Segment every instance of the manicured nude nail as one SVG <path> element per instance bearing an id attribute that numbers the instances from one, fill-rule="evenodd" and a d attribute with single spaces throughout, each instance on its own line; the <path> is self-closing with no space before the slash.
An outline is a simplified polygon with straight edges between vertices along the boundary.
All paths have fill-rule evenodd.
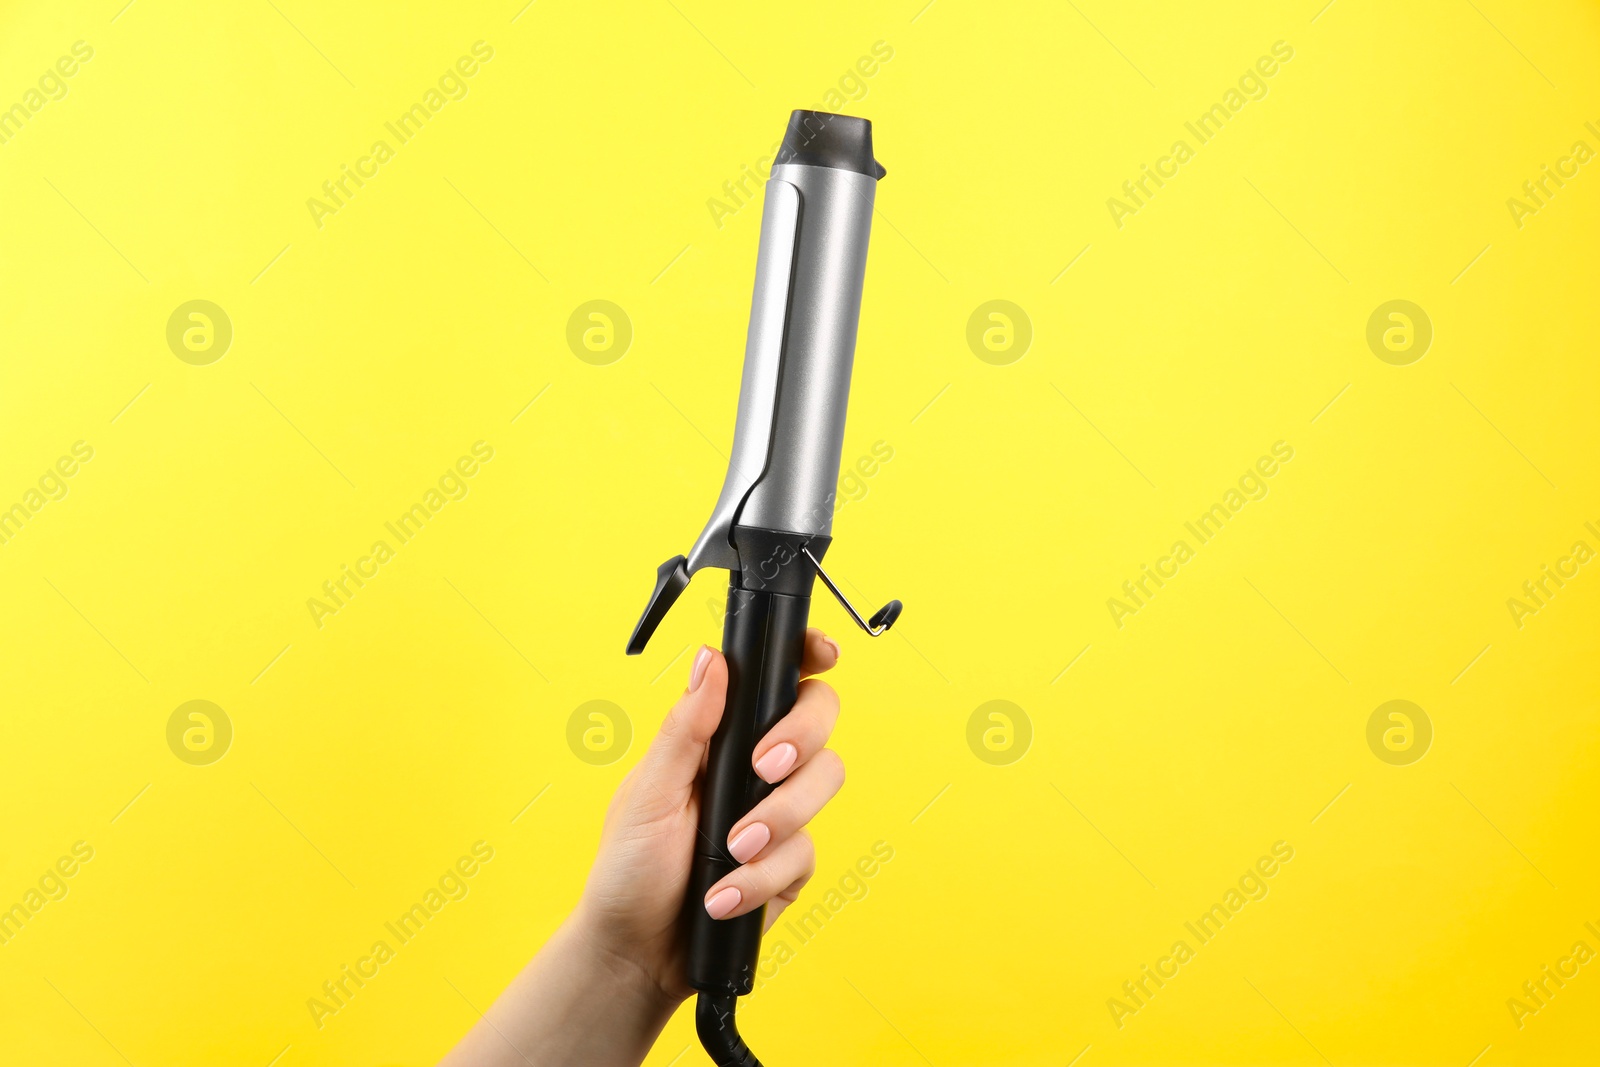
<path id="1" fill-rule="evenodd" d="M 754 768 L 762 779 L 770 783 L 777 783 L 792 769 L 797 757 L 797 749 L 793 744 L 786 742 L 774 747 L 754 764 Z"/>
<path id="2" fill-rule="evenodd" d="M 742 898 L 740 891 L 735 887 L 730 886 L 721 890 L 709 898 L 705 904 L 707 912 L 712 919 L 722 919 L 738 906 Z"/>
<path id="3" fill-rule="evenodd" d="M 697 690 L 702 682 L 711 658 L 711 651 L 708 646 L 703 645 L 698 652 L 693 662 L 688 689 L 691 693 Z"/>
<path id="4" fill-rule="evenodd" d="M 736 861 L 742 864 L 748 862 L 766 846 L 772 836 L 770 830 L 764 823 L 756 822 L 743 829 L 729 842 L 728 851 Z"/>

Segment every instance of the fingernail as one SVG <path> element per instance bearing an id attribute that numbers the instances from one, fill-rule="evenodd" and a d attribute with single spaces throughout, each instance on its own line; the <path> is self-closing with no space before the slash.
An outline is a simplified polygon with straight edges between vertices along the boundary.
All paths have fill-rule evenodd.
<path id="1" fill-rule="evenodd" d="M 712 919 L 722 919 L 738 906 L 742 898 L 740 891 L 735 887 L 730 886 L 721 890 L 709 898 L 705 903 L 706 911 Z"/>
<path id="2" fill-rule="evenodd" d="M 702 645 L 693 662 L 688 689 L 691 693 L 697 690 L 703 679 L 711 657 L 710 647 Z"/>
<path id="3" fill-rule="evenodd" d="M 839 645 L 830 637 L 824 637 L 823 642 L 832 649 L 836 661 L 840 658 L 842 653 Z"/>
<path id="4" fill-rule="evenodd" d="M 797 749 L 793 744 L 785 742 L 774 747 L 754 764 L 754 768 L 762 779 L 770 783 L 777 783 L 792 769 L 797 757 Z"/>
<path id="5" fill-rule="evenodd" d="M 736 861 L 742 864 L 747 862 L 760 852 L 770 840 L 771 832 L 765 824 L 756 822 L 745 828 L 729 842 L 728 851 Z"/>

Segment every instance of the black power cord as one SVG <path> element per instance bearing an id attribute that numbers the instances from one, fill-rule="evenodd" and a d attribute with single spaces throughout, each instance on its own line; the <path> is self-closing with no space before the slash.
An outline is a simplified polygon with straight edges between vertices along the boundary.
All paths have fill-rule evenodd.
<path id="1" fill-rule="evenodd" d="M 700 993 L 697 1000 L 696 1013 L 697 1034 L 704 1048 L 719 1067 L 763 1067 L 739 1035 L 734 1020 L 737 997 Z"/>

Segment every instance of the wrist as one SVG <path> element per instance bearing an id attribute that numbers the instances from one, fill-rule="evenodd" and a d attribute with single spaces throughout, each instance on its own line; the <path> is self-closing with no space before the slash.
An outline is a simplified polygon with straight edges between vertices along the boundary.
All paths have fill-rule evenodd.
<path id="1" fill-rule="evenodd" d="M 572 912 L 557 934 L 592 970 L 592 980 L 631 1009 L 630 1013 L 650 1026 L 652 1035 L 662 1027 L 685 998 L 682 993 L 672 991 L 650 967 L 630 950 L 632 946 L 617 943 L 583 900 Z"/>
<path id="2" fill-rule="evenodd" d="M 457 1067 L 539 1067 L 581 1063 L 605 1067 L 635 1067 L 643 1061 L 681 999 L 666 993 L 641 964 L 601 935 L 605 929 L 579 907 L 554 931 L 515 980 L 444 1062 Z"/>

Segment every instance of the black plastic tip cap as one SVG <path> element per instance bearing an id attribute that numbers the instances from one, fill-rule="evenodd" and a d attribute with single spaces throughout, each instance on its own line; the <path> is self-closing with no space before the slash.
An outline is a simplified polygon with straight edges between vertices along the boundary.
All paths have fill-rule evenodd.
<path id="1" fill-rule="evenodd" d="M 776 164 L 792 164 L 849 170 L 881 180 L 887 171 L 875 161 L 873 154 L 871 121 L 861 118 L 808 110 L 795 110 L 791 116 L 785 136 L 776 158 Z"/>
<path id="2" fill-rule="evenodd" d="M 897 599 L 885 605 L 868 620 L 868 631 L 877 630 L 880 626 L 884 632 L 892 627 L 903 612 L 903 603 Z"/>

